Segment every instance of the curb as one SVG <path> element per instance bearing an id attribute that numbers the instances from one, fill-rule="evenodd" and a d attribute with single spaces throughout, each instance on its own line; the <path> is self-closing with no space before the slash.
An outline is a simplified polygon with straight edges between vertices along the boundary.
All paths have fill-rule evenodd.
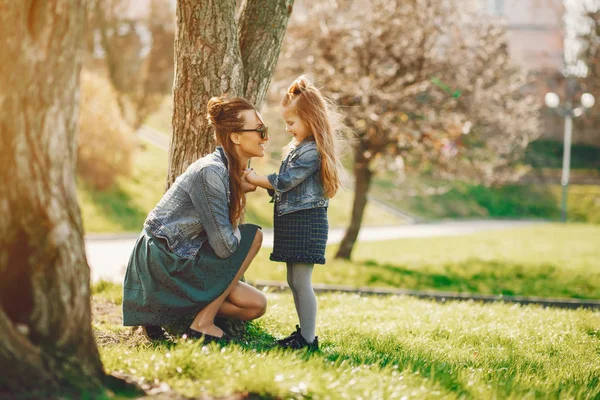
<path id="1" fill-rule="evenodd" d="M 485 303 L 491 303 L 498 302 L 525 305 L 539 305 L 543 307 L 559 308 L 564 309 L 581 309 L 600 310 L 600 300 L 594 300 L 573 299 L 565 298 L 553 298 L 495 295 L 485 295 L 453 292 L 421 291 L 404 289 L 384 288 L 356 287 L 340 285 L 313 284 L 314 291 L 318 293 L 330 293 L 334 292 L 351 293 L 365 295 L 377 295 L 408 296 L 437 301 L 443 303 L 447 301 L 466 301 L 470 300 Z M 274 281 L 265 281 L 258 280 L 247 282 L 260 289 L 275 289 L 275 291 L 286 291 L 290 289 L 286 283 Z"/>

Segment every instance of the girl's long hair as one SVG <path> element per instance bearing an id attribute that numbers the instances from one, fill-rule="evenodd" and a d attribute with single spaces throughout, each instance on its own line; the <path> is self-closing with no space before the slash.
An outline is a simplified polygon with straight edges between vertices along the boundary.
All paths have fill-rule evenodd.
<path id="1" fill-rule="evenodd" d="M 330 199 L 334 196 L 341 185 L 340 178 L 341 168 L 338 133 L 339 129 L 342 125 L 340 116 L 332 102 L 324 97 L 321 93 L 307 77 L 302 75 L 291 84 L 283 98 L 281 103 L 284 108 L 288 108 L 297 114 L 298 118 L 308 127 L 316 142 L 318 150 L 321 156 L 320 176 L 326 196 Z M 295 139 L 286 146 L 285 154 L 296 144 Z"/>
<path id="2" fill-rule="evenodd" d="M 256 111 L 255 107 L 247 100 L 239 97 L 227 98 L 225 95 L 220 97 L 214 97 L 209 100 L 207 107 L 207 119 L 209 123 L 215 130 L 215 139 L 217 143 L 222 146 L 228 160 L 228 164 L 230 188 L 230 196 L 229 215 L 232 226 L 237 227 L 241 220 L 246 202 L 245 194 L 242 188 L 242 172 L 245 167 L 239 159 L 235 151 L 234 144 L 231 140 L 230 134 L 244 128 L 244 122 L 239 113 L 246 110 L 252 110 Z"/>

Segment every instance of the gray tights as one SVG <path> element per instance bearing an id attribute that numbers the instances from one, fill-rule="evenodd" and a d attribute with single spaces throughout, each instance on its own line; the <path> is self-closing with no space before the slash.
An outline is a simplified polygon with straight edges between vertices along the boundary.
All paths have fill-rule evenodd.
<path id="1" fill-rule="evenodd" d="M 312 343 L 315 338 L 315 334 L 317 307 L 317 301 L 312 286 L 311 277 L 313 269 L 313 264 L 295 263 L 287 263 L 287 280 L 293 295 L 296 310 L 299 317 L 300 326 L 302 335 L 308 343 Z"/>

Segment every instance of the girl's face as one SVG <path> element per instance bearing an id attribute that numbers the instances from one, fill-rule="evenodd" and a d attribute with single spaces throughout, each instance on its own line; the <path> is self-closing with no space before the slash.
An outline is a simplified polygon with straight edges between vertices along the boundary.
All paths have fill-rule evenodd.
<path id="1" fill-rule="evenodd" d="M 293 135 L 297 142 L 301 142 L 307 138 L 312 135 L 308 127 L 298 116 L 290 107 L 283 108 L 282 116 L 286 124 L 286 131 Z"/>
<path id="2" fill-rule="evenodd" d="M 257 111 L 251 110 L 245 110 L 240 112 L 240 116 L 244 121 L 243 127 L 244 131 L 240 132 L 235 132 L 231 134 L 231 139 L 236 145 L 241 155 L 247 158 L 258 157 L 263 157 L 265 154 L 265 147 L 268 140 L 268 135 L 261 134 L 260 130 L 265 127 L 264 123 L 261 116 Z"/>

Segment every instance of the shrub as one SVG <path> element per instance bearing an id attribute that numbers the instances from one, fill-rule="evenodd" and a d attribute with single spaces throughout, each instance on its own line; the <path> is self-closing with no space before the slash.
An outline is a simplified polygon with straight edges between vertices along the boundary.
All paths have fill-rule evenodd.
<path id="1" fill-rule="evenodd" d="M 78 176 L 98 190 L 105 190 L 113 185 L 118 176 L 129 176 L 131 169 L 131 161 L 135 143 L 133 131 L 129 125 L 123 120 L 119 111 L 116 94 L 108 81 L 100 76 L 84 71 L 81 78 L 80 132 L 78 140 L 77 165 Z"/>

